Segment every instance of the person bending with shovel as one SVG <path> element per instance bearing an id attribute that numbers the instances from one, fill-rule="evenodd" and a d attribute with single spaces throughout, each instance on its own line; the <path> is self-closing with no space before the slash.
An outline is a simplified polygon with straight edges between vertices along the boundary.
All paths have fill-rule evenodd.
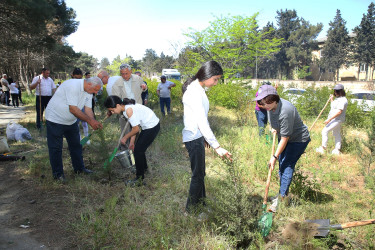
<path id="1" fill-rule="evenodd" d="M 136 100 L 125 98 L 122 101 L 120 97 L 111 95 L 107 98 L 104 104 L 105 106 L 111 114 L 123 114 L 128 120 L 132 127 L 131 131 L 123 136 L 120 143 L 125 144 L 129 138 L 130 140 L 129 149 L 133 150 L 134 154 L 136 169 L 136 178 L 128 181 L 125 183 L 130 186 L 138 185 L 144 185 L 143 181 L 145 172 L 148 169 L 146 157 L 145 153 L 147 149 L 152 143 L 156 137 L 160 129 L 160 124 L 159 119 L 151 109 L 143 105 L 134 103 Z M 142 129 L 136 144 L 135 141 L 136 134 L 140 132 L 140 128 Z"/>
<path id="2" fill-rule="evenodd" d="M 277 133 L 279 142 L 276 151 L 271 157 L 269 163 L 269 167 L 273 170 L 277 159 L 279 162 L 280 189 L 279 193 L 272 201 L 269 211 L 276 212 L 279 203 L 279 199 L 283 200 L 288 194 L 294 171 L 297 162 L 305 150 L 310 140 L 309 132 L 307 126 L 302 121 L 296 108 L 290 102 L 279 97 L 275 88 L 269 85 L 262 85 L 258 91 L 258 96 L 254 99 L 263 108 L 267 110 L 273 133 Z"/>

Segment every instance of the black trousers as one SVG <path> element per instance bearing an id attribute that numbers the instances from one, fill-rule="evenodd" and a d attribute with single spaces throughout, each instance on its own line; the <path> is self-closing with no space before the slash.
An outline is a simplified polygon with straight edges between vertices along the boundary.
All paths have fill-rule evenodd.
<path id="1" fill-rule="evenodd" d="M 148 167 L 145 153 L 147 149 L 152 143 L 160 130 L 160 123 L 158 123 L 155 127 L 148 129 L 142 130 L 138 138 L 138 140 L 135 146 L 134 150 L 134 154 L 136 169 L 136 177 L 144 179 L 144 175 L 145 171 Z"/>
<path id="2" fill-rule="evenodd" d="M 13 107 L 18 107 L 19 105 L 18 98 L 18 94 L 11 94 L 12 98 L 12 101 Z"/>
<path id="3" fill-rule="evenodd" d="M 201 137 L 193 141 L 185 142 L 185 146 L 188 151 L 191 165 L 192 174 L 189 192 L 189 194 L 186 205 L 186 211 L 191 212 L 199 205 L 205 205 L 204 200 L 206 196 L 205 189 L 204 179 L 205 175 L 205 154 L 204 139 L 205 138 Z"/>
<path id="4" fill-rule="evenodd" d="M 51 98 L 51 96 L 41 96 L 41 105 L 40 107 L 39 97 L 37 94 L 36 99 L 36 124 L 38 129 L 42 128 L 41 127 L 41 124 L 40 117 L 43 117 L 43 113 L 49 102 Z M 41 115 L 40 112 L 40 108 L 41 110 Z"/>

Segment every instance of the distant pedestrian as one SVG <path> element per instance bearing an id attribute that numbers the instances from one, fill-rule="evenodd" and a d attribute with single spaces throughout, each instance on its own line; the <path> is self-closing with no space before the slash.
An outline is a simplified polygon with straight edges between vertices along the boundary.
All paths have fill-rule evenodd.
<path id="1" fill-rule="evenodd" d="M 305 150 L 310 141 L 310 135 L 307 127 L 302 121 L 296 108 L 288 101 L 280 98 L 275 88 L 269 85 L 262 85 L 258 91 L 258 95 L 255 100 L 268 111 L 268 115 L 273 133 L 277 133 L 279 142 L 276 151 L 269 161 L 269 167 L 273 170 L 278 159 L 279 161 L 279 169 L 280 185 L 279 194 L 272 200 L 272 204 L 269 209 L 269 210 L 276 213 L 280 196 L 282 201 L 288 195 L 290 185 L 292 181 L 295 165 Z"/>
<path id="2" fill-rule="evenodd" d="M 186 206 L 186 213 L 196 212 L 200 205 L 205 205 L 205 200 L 206 196 L 204 180 L 205 176 L 205 147 L 212 147 L 219 156 L 223 158 L 231 159 L 231 154 L 226 150 L 220 146 L 213 133 L 210 127 L 207 117 L 209 109 L 209 101 L 205 92 L 205 88 L 209 88 L 215 86 L 223 74 L 222 66 L 215 61 L 208 61 L 202 65 L 196 74 L 185 82 L 182 89 L 183 95 L 182 101 L 184 108 L 184 128 L 182 131 L 183 141 L 187 150 L 189 155 L 192 174 Z"/>
<path id="3" fill-rule="evenodd" d="M 13 107 L 19 107 L 18 95 L 19 93 L 18 87 L 16 83 L 17 82 L 14 82 L 12 78 L 9 78 L 10 86 L 9 84 L 10 89 L 10 93 L 12 97 L 12 101 Z"/>
<path id="4" fill-rule="evenodd" d="M 322 131 L 322 145 L 315 151 L 322 154 L 326 152 L 328 141 L 328 135 L 331 130 L 335 139 L 335 147 L 331 153 L 335 155 L 339 155 L 341 148 L 341 127 L 345 120 L 346 112 L 348 104 L 343 84 L 338 84 L 333 88 L 333 92 L 335 99 L 331 95 L 331 109 L 328 115 L 328 117 L 324 122 L 325 126 Z"/>
<path id="5" fill-rule="evenodd" d="M 166 80 L 166 75 L 165 77 L 164 75 L 160 77 L 161 81 L 158 85 L 157 88 L 157 93 L 159 97 L 161 112 L 164 117 L 165 115 L 165 113 L 164 108 L 166 105 L 168 114 L 172 113 L 171 112 L 171 88 L 176 86 L 176 84 L 172 82 Z"/>
<path id="6" fill-rule="evenodd" d="M 41 69 L 41 74 L 33 78 L 32 83 L 30 86 L 30 90 L 36 89 L 35 96 L 36 94 L 36 125 L 38 129 L 41 129 L 41 125 L 43 116 L 44 109 L 46 108 L 56 89 L 56 87 L 53 80 L 49 77 L 50 73 L 50 70 L 46 68 Z"/>
<path id="7" fill-rule="evenodd" d="M 0 81 L 2 86 L 2 90 L 4 94 L 5 92 L 5 102 L 7 106 L 10 106 L 10 94 L 9 83 L 7 79 L 7 75 L 5 74 L 3 74 L 1 79 Z"/>
<path id="8" fill-rule="evenodd" d="M 22 89 L 19 83 L 16 81 L 16 83 L 18 87 L 18 97 L 21 104 L 24 105 L 23 101 L 22 100 Z"/>

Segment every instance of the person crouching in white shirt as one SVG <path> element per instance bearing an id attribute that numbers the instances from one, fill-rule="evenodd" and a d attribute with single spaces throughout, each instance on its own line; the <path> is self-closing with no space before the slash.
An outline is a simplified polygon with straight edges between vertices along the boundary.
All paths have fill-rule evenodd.
<path id="1" fill-rule="evenodd" d="M 104 104 L 105 106 L 111 114 L 123 114 L 132 127 L 131 131 L 125 134 L 121 139 L 121 143 L 125 145 L 128 139 L 130 139 L 129 149 L 133 150 L 136 168 L 136 178 L 132 180 L 127 181 L 126 184 L 131 186 L 136 185 L 144 185 L 144 175 L 148 168 L 145 152 L 155 139 L 160 129 L 160 124 L 159 119 L 151 109 L 141 104 L 136 104 L 135 100 L 126 98 L 122 100 L 120 97 L 111 95 L 107 98 Z M 135 137 L 139 132 L 141 127 L 141 132 L 135 145 Z"/>
<path id="2" fill-rule="evenodd" d="M 231 154 L 226 150 L 220 146 L 213 133 L 210 127 L 207 117 L 209 109 L 209 101 L 205 92 L 205 88 L 215 86 L 218 82 L 222 75 L 223 71 L 219 63 L 215 61 L 209 61 L 204 63 L 194 77 L 186 81 L 182 87 L 184 112 L 184 128 L 182 132 L 183 137 L 183 141 L 188 152 L 190 160 L 192 173 L 188 199 L 187 198 L 186 211 L 187 213 L 198 212 L 196 211 L 198 205 L 205 205 L 204 199 L 206 198 L 204 180 L 205 174 L 205 144 L 207 147 L 211 146 L 221 158 L 227 157 L 231 161 Z"/>

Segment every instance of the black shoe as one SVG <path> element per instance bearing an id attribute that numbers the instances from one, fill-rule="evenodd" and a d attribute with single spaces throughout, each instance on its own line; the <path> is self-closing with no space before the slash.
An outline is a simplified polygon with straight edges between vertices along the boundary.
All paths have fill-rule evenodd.
<path id="1" fill-rule="evenodd" d="M 79 170 L 73 171 L 77 174 L 81 174 L 82 173 L 86 174 L 90 174 L 94 173 L 94 171 L 84 168 L 81 170 Z"/>
<path id="2" fill-rule="evenodd" d="M 139 186 L 137 187 L 142 186 L 147 184 L 145 182 L 144 179 L 140 178 L 136 178 L 132 180 L 129 180 L 125 181 L 125 184 L 130 187 Z"/>

